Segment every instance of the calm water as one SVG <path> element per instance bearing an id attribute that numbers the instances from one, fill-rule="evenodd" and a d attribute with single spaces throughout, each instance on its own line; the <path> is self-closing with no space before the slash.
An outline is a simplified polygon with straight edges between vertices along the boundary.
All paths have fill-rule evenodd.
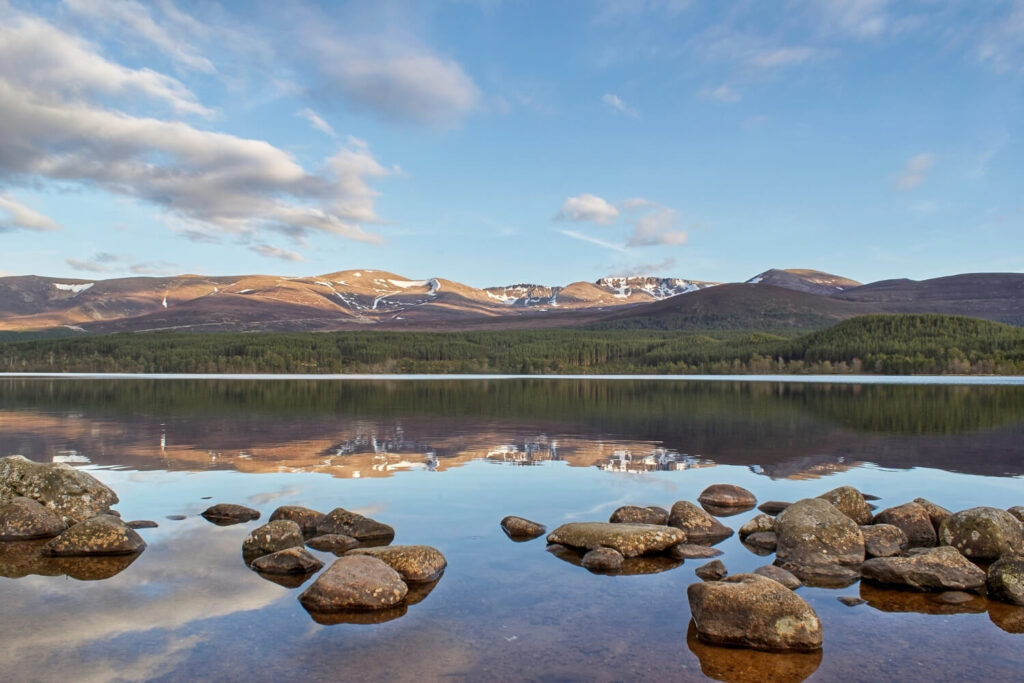
<path id="1" fill-rule="evenodd" d="M 553 526 L 572 520 L 605 520 L 616 506 L 693 500 L 709 483 L 737 483 L 763 499 L 794 500 L 848 484 L 882 497 L 881 507 L 923 496 L 951 509 L 1024 504 L 1024 387 L 742 382 L 553 380 L 377 381 L 78 380 L 0 378 L 0 455 L 19 453 L 39 462 L 66 461 L 87 469 L 118 492 L 124 519 L 156 519 L 159 529 L 140 530 L 150 547 L 130 565 L 26 565 L 10 546 L 0 554 L 0 678 L 7 680 L 681 680 L 953 680 L 1020 680 L 1024 672 L 1024 610 L 977 599 L 959 607 L 937 604 L 925 596 L 855 585 L 842 589 L 800 588 L 823 620 L 826 644 L 819 655 L 782 656 L 708 647 L 693 640 L 685 591 L 700 560 L 657 574 L 601 577 L 546 553 L 543 539 L 513 544 L 497 527 L 502 516 L 515 513 Z M 384 624 L 315 623 L 296 600 L 301 588 L 284 588 L 245 568 L 240 542 L 258 522 L 228 527 L 210 525 L 197 514 L 214 502 L 243 502 L 269 515 L 280 504 L 352 508 L 395 526 L 397 543 L 433 544 L 446 554 L 450 567 L 430 594 Z M 773 559 L 752 554 L 734 537 L 718 545 L 731 574 L 751 570 Z M 860 594 L 869 604 L 845 608 L 836 597 Z M 757 512 L 722 519 L 735 529 Z"/>

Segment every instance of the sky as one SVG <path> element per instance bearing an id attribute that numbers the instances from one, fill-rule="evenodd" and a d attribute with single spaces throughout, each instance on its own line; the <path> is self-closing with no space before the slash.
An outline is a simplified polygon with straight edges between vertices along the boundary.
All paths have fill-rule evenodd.
<path id="1" fill-rule="evenodd" d="M 382 269 L 415 279 L 444 277 L 480 287 L 526 282 L 555 285 L 613 275 L 645 274 L 713 281 L 743 281 L 768 268 L 814 268 L 868 282 L 899 277 L 922 279 L 961 272 L 1024 272 L 1024 0 L 558 0 L 384 0 L 349 2 L 63 0 L 29 2 L 0 0 L 0 272 L 85 279 L 186 273 L 312 275 L 348 269 Z"/>

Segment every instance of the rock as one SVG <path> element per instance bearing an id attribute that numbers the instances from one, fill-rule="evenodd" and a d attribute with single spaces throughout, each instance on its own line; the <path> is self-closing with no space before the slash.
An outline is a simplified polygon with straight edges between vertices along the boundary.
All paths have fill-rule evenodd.
<path id="1" fill-rule="evenodd" d="M 243 556 L 248 564 L 259 557 L 292 547 L 302 547 L 304 543 L 304 538 L 298 525 L 290 520 L 276 520 L 263 525 L 253 530 L 243 542 Z"/>
<path id="2" fill-rule="evenodd" d="M 845 605 L 849 607 L 857 606 L 868 602 L 862 598 L 858 596 L 842 596 L 837 598 L 838 601 Z"/>
<path id="3" fill-rule="evenodd" d="M 543 525 L 521 517 L 513 516 L 507 516 L 500 521 L 501 529 L 511 538 L 527 540 L 535 538 L 545 533 L 546 527 Z"/>
<path id="4" fill-rule="evenodd" d="M 396 606 L 407 596 L 408 588 L 396 571 L 378 558 L 365 555 L 347 555 L 338 559 L 326 570 L 298 598 L 305 608 L 311 612 L 360 611 L 380 610 Z"/>
<path id="5" fill-rule="evenodd" d="M 307 546 L 314 549 L 327 552 L 331 552 L 339 556 L 359 545 L 359 541 L 349 536 L 338 534 L 328 534 L 315 537 L 305 542 Z"/>
<path id="6" fill-rule="evenodd" d="M 63 520 L 54 512 L 35 500 L 24 497 L 16 497 L 0 507 L 0 541 L 6 541 L 27 540 L 53 537 L 64 531 L 67 527 Z"/>
<path id="7" fill-rule="evenodd" d="M 713 547 L 701 545 L 684 543 L 679 543 L 667 549 L 666 553 L 669 557 L 679 560 L 708 558 L 720 556 L 723 552 Z"/>
<path id="8" fill-rule="evenodd" d="M 864 539 L 866 555 L 872 557 L 886 557 L 899 555 L 908 542 L 906 535 L 900 528 L 889 524 L 860 526 Z"/>
<path id="9" fill-rule="evenodd" d="M 865 579 L 885 585 L 899 586 L 919 590 L 976 590 L 985 584 L 986 574 L 953 548 L 946 545 L 912 557 L 890 557 L 869 559 L 861 567 L 861 576 Z"/>
<path id="10" fill-rule="evenodd" d="M 687 646 L 699 660 L 702 673 L 710 679 L 732 683 L 800 683 L 813 675 L 820 665 L 822 658 L 822 651 L 780 653 L 711 645 L 701 641 L 691 619 L 687 631 Z"/>
<path id="11" fill-rule="evenodd" d="M 790 502 L 778 501 L 767 501 L 758 506 L 758 510 L 766 514 L 774 516 L 780 513 L 790 505 Z"/>
<path id="12" fill-rule="evenodd" d="M 817 565 L 856 565 L 864 560 L 864 543 L 862 534 L 856 523 L 827 501 L 816 498 L 797 501 L 780 513 L 775 522 L 775 531 L 777 538 L 776 562 L 803 579 L 801 574 L 782 564 L 788 562 L 807 568 Z"/>
<path id="13" fill-rule="evenodd" d="M 792 573 L 774 565 L 765 565 L 754 570 L 753 573 L 776 581 L 791 590 L 795 590 L 803 585 L 801 581 Z"/>
<path id="14" fill-rule="evenodd" d="M 304 548 L 300 547 L 293 547 L 261 556 L 251 563 L 252 568 L 262 573 L 273 574 L 307 574 L 317 571 L 323 567 L 323 562 L 317 558 Z"/>
<path id="15" fill-rule="evenodd" d="M 75 524 L 42 547 L 42 554 L 48 556 L 126 555 L 140 552 L 147 546 L 141 537 L 118 518 L 112 516 L 100 515 Z"/>
<path id="16" fill-rule="evenodd" d="M 933 527 L 937 533 L 943 521 L 952 514 L 950 511 L 926 499 L 920 498 L 915 498 L 913 502 L 918 504 L 925 508 Z"/>
<path id="17" fill-rule="evenodd" d="M 324 517 L 324 514 L 312 509 L 300 506 L 280 506 L 270 515 L 270 521 L 285 520 L 293 521 L 297 523 L 305 537 L 316 535 L 318 525 Z"/>
<path id="18" fill-rule="evenodd" d="M 624 506 L 615 510 L 610 517 L 609 522 L 614 523 L 637 523 L 659 525 L 665 525 L 669 514 L 663 509 L 650 507 L 628 506 Z"/>
<path id="19" fill-rule="evenodd" d="M 841 512 L 850 518 L 858 525 L 868 524 L 872 519 L 872 512 L 863 496 L 856 488 L 849 486 L 841 486 L 817 497 L 831 503 Z"/>
<path id="20" fill-rule="evenodd" d="M 647 575 L 660 573 L 672 570 L 684 564 L 682 560 L 676 560 L 664 555 L 646 555 L 644 556 L 624 558 L 622 565 L 616 571 L 606 573 L 616 576 Z M 557 544 L 547 545 L 546 551 L 561 560 L 578 567 L 584 567 L 583 559 L 590 551 L 583 551 Z"/>
<path id="21" fill-rule="evenodd" d="M 728 573 L 726 567 L 720 560 L 713 560 L 697 568 L 695 571 L 696 576 L 704 581 L 717 581 L 725 577 Z"/>
<path id="22" fill-rule="evenodd" d="M 1024 556 L 1007 554 L 992 564 L 988 570 L 986 583 L 989 597 L 1012 604 L 1024 606 Z"/>
<path id="23" fill-rule="evenodd" d="M 774 518 L 766 514 L 759 514 L 741 526 L 738 532 L 741 539 L 745 538 L 751 534 L 759 532 L 773 532 L 775 522 Z"/>
<path id="24" fill-rule="evenodd" d="M 977 599 L 978 595 L 974 595 L 961 591 L 945 591 L 933 597 L 938 602 L 951 605 L 960 605 L 965 604 Z"/>
<path id="25" fill-rule="evenodd" d="M 365 555 L 377 558 L 399 573 L 406 583 L 424 583 L 434 581 L 440 577 L 447 565 L 446 559 L 440 551 L 433 547 L 425 545 L 399 545 L 386 547 L 354 549 L 345 556 Z"/>
<path id="26" fill-rule="evenodd" d="M 830 563 L 816 563 L 804 564 L 793 562 L 780 562 L 777 558 L 776 565 L 795 575 L 806 585 L 814 587 L 831 588 L 842 588 L 857 582 L 860 578 L 859 568 Z"/>
<path id="27" fill-rule="evenodd" d="M 260 516 L 260 512 L 256 510 L 242 505 L 226 503 L 222 503 L 211 506 L 200 514 L 207 520 L 219 526 L 228 526 L 258 519 Z"/>
<path id="28" fill-rule="evenodd" d="M 581 565 L 590 571 L 595 572 L 612 572 L 621 569 L 625 559 L 622 554 L 611 548 L 597 548 L 587 552 L 582 558 Z"/>
<path id="29" fill-rule="evenodd" d="M 342 508 L 336 508 L 325 515 L 316 528 L 316 535 L 335 534 L 341 534 L 350 536 L 360 541 L 389 541 L 394 538 L 395 532 L 391 526 L 346 510 Z"/>
<path id="30" fill-rule="evenodd" d="M 1024 506 L 1014 506 L 1006 510 L 1011 514 L 1024 524 Z"/>
<path id="31" fill-rule="evenodd" d="M 625 557 L 634 557 L 652 552 L 658 552 L 683 541 L 686 537 L 680 530 L 673 527 L 641 524 L 618 524 L 595 522 L 566 523 L 548 534 L 547 543 L 557 543 L 572 547 L 591 550 L 600 547 L 614 548 Z"/>
<path id="32" fill-rule="evenodd" d="M 147 520 L 134 520 L 126 523 L 129 528 L 136 529 L 156 528 L 159 526 L 155 521 Z"/>
<path id="33" fill-rule="evenodd" d="M 994 560 L 1009 552 L 1024 554 L 1024 525 L 1009 512 L 994 507 L 977 507 L 951 514 L 941 525 L 938 536 L 941 544 L 956 547 L 964 556 L 981 560 Z"/>
<path id="34" fill-rule="evenodd" d="M 27 497 L 43 505 L 55 513 L 68 525 L 83 521 L 99 514 L 118 502 L 118 498 L 114 492 L 90 474 L 62 463 L 44 464 L 35 463 L 19 455 L 0 458 L 0 506 L 20 497 Z"/>
<path id="35" fill-rule="evenodd" d="M 777 548 L 777 535 L 772 532 L 756 532 L 746 537 L 742 542 L 747 548 L 760 555 L 766 555 L 774 552 Z"/>
<path id="36" fill-rule="evenodd" d="M 255 572 L 261 578 L 268 581 L 288 589 L 292 589 L 299 588 L 313 577 L 316 572 L 302 573 L 274 573 L 259 571 Z"/>
<path id="37" fill-rule="evenodd" d="M 863 498 L 867 501 L 876 501 L 882 499 L 878 495 L 868 494 L 864 493 L 866 494 L 862 494 Z"/>
<path id="38" fill-rule="evenodd" d="M 672 505 L 668 522 L 669 526 L 682 530 L 688 543 L 699 543 L 712 544 L 727 538 L 733 534 L 732 530 L 724 525 L 699 507 L 687 501 L 678 501 Z"/>
<path id="39" fill-rule="evenodd" d="M 728 484 L 718 484 L 707 487 L 699 496 L 697 501 L 702 504 L 720 508 L 752 508 L 757 502 L 753 493 L 741 487 Z"/>
<path id="40" fill-rule="evenodd" d="M 99 514 L 112 516 L 120 518 L 122 517 L 121 513 L 118 511 L 109 508 L 99 513 Z"/>
<path id="41" fill-rule="evenodd" d="M 820 649 L 822 642 L 821 623 L 815 611 L 800 597 L 774 580 L 754 574 L 739 574 L 723 580 L 691 584 L 686 591 L 698 636 L 706 642 L 771 651 L 808 651 Z"/>
<path id="42" fill-rule="evenodd" d="M 349 624 L 370 625 L 381 624 L 401 618 L 408 612 L 408 602 L 402 602 L 394 607 L 369 611 L 348 610 L 326 611 L 319 611 L 306 608 L 311 618 L 318 624 L 331 626 L 341 624 Z"/>
<path id="43" fill-rule="evenodd" d="M 175 514 L 173 515 L 166 515 L 166 519 L 173 521 L 181 521 L 187 518 L 185 515 Z"/>
<path id="44" fill-rule="evenodd" d="M 888 508 L 876 514 L 874 518 L 874 524 L 888 524 L 899 527 L 905 534 L 910 545 L 914 547 L 928 547 L 935 546 L 937 542 L 936 532 L 933 526 L 927 509 L 919 503 L 907 503 L 902 505 Z"/>

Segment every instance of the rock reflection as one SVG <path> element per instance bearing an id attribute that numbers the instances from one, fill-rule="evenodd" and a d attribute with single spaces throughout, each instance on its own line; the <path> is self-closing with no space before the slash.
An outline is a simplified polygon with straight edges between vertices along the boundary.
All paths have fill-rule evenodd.
<path id="1" fill-rule="evenodd" d="M 860 586 L 860 597 L 865 600 L 869 606 L 880 611 L 894 613 L 916 613 L 938 615 L 969 614 L 973 613 L 978 614 L 986 612 L 989 602 L 981 595 L 971 594 L 968 600 L 956 604 L 943 601 L 937 593 L 926 593 L 882 588 L 864 581 Z"/>
<path id="2" fill-rule="evenodd" d="M 47 576 L 64 576 L 81 581 L 96 581 L 108 579 L 122 572 L 140 556 L 142 552 L 124 555 L 83 557 L 46 557 L 41 554 L 42 548 L 48 541 L 44 539 L 37 541 L 11 542 L 0 542 L 0 576 L 11 578 L 21 578 L 32 575 Z"/>
<path id="3" fill-rule="evenodd" d="M 613 572 L 591 572 L 611 576 L 644 575 L 660 573 L 672 570 L 682 565 L 684 560 L 661 555 L 643 556 L 625 558 L 621 568 Z M 546 549 L 552 555 L 575 566 L 583 567 L 582 563 L 583 553 L 559 544 L 553 544 Z"/>
<path id="4" fill-rule="evenodd" d="M 315 575 L 315 572 L 300 574 L 274 574 L 252 570 L 257 575 L 266 580 L 289 589 L 299 588 Z"/>
<path id="5" fill-rule="evenodd" d="M 707 512 L 716 517 L 728 517 L 741 514 L 754 508 L 753 504 L 746 506 L 722 506 L 700 502 L 701 507 Z"/>
<path id="6" fill-rule="evenodd" d="M 406 614 L 409 607 L 417 604 L 425 600 L 439 583 L 442 577 L 440 576 L 433 581 L 426 583 L 408 583 L 408 594 L 403 602 L 391 608 L 381 610 L 365 611 L 357 611 L 345 610 L 328 612 L 309 609 L 302 605 L 314 622 L 323 625 L 354 624 L 369 625 L 384 623 L 398 619 Z M 272 580 L 269 576 L 263 577 Z"/>
<path id="7" fill-rule="evenodd" d="M 1004 631 L 1013 634 L 1024 634 L 1024 606 L 1017 606 L 994 601 L 990 601 L 988 607 L 989 618 L 995 625 Z"/>
<path id="8" fill-rule="evenodd" d="M 816 672 L 822 661 L 822 651 L 807 653 L 772 653 L 746 649 L 720 647 L 703 643 L 698 639 L 695 625 L 691 618 L 686 638 L 688 648 L 700 660 L 701 670 L 709 678 L 730 683 L 762 683 L 767 680 L 776 683 L 798 683 L 805 680 Z"/>

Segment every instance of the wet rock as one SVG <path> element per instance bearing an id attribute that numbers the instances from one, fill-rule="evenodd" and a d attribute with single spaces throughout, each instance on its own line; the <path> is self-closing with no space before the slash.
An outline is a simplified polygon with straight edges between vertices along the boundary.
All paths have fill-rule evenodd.
<path id="1" fill-rule="evenodd" d="M 918 504 L 925 508 L 932 524 L 937 533 L 943 521 L 951 515 L 951 511 L 923 498 L 914 498 L 913 502 Z"/>
<path id="2" fill-rule="evenodd" d="M 611 548 L 599 548 L 588 551 L 582 558 L 581 563 L 583 567 L 593 572 L 613 572 L 621 569 L 625 559 L 619 552 Z"/>
<path id="3" fill-rule="evenodd" d="M 908 503 L 888 508 L 876 514 L 874 518 L 874 524 L 889 524 L 900 528 L 906 536 L 910 545 L 914 547 L 931 547 L 937 544 L 936 530 L 932 524 L 927 508 L 918 503 Z"/>
<path id="4" fill-rule="evenodd" d="M 318 525 L 324 517 L 324 514 L 312 509 L 300 506 L 280 506 L 270 515 L 270 521 L 287 520 L 293 521 L 298 524 L 304 536 L 309 536 L 316 535 Z"/>
<path id="5" fill-rule="evenodd" d="M 397 545 L 377 548 L 361 548 L 350 551 L 346 556 L 365 555 L 377 558 L 399 573 L 406 583 L 420 583 L 431 582 L 439 578 L 444 571 L 447 565 L 446 559 L 440 551 L 433 547 L 425 545 Z"/>
<path id="6" fill-rule="evenodd" d="M 749 549 L 756 554 L 761 555 L 765 555 L 770 554 L 776 550 L 777 546 L 777 535 L 772 532 L 756 532 L 746 537 L 742 542 Z"/>
<path id="7" fill-rule="evenodd" d="M 327 534 L 309 539 L 306 543 L 307 546 L 316 550 L 334 553 L 339 556 L 359 545 L 359 541 L 349 536 L 338 534 Z"/>
<path id="8" fill-rule="evenodd" d="M 661 508 L 632 506 L 624 506 L 615 510 L 610 517 L 609 522 L 614 523 L 636 523 L 660 525 L 665 525 L 667 521 L 668 515 L 667 511 Z"/>
<path id="9" fill-rule="evenodd" d="M 907 537 L 900 528 L 889 524 L 860 526 L 864 539 L 866 555 L 872 557 L 887 557 L 899 555 L 908 543 Z"/>
<path id="10" fill-rule="evenodd" d="M 557 543 L 577 548 L 582 548 L 590 550 L 602 547 L 614 548 L 625 557 L 634 557 L 648 553 L 661 551 L 682 541 L 687 537 L 678 529 L 666 526 L 638 524 L 617 524 L 596 522 L 567 523 L 552 531 L 547 537 L 548 543 Z"/>
<path id="11" fill-rule="evenodd" d="M 147 546 L 140 536 L 116 517 L 101 515 L 75 524 L 43 546 L 42 553 L 47 556 L 126 555 L 140 552 Z"/>
<path id="12" fill-rule="evenodd" d="M 341 534 L 350 536 L 360 541 L 389 541 L 394 538 L 395 532 L 391 526 L 346 510 L 342 508 L 337 508 L 326 514 L 317 526 L 316 535 L 335 534 Z"/>
<path id="13" fill-rule="evenodd" d="M 791 590 L 796 590 L 804 584 L 792 573 L 774 565 L 765 565 L 754 570 L 753 573 L 776 581 Z"/>
<path id="14" fill-rule="evenodd" d="M 243 556 L 247 564 L 250 564 L 259 557 L 292 547 L 302 547 L 304 543 L 304 538 L 298 525 L 290 520 L 277 520 L 263 525 L 253 530 L 243 542 Z"/>
<path id="15" fill-rule="evenodd" d="M 261 556 L 252 562 L 251 567 L 259 572 L 269 574 L 307 574 L 317 571 L 323 567 L 323 562 L 317 558 L 304 548 L 300 547 L 293 547 Z"/>
<path id="16" fill-rule="evenodd" d="M 219 526 L 228 526 L 258 519 L 260 516 L 260 512 L 256 510 L 242 505 L 226 503 L 222 503 L 211 506 L 200 514 L 207 520 Z"/>
<path id="17" fill-rule="evenodd" d="M 722 580 L 691 584 L 686 591 L 698 636 L 706 642 L 771 651 L 806 651 L 820 649 L 822 642 L 821 623 L 815 611 L 800 597 L 774 580 L 754 574 L 739 574 Z"/>
<path id="18" fill-rule="evenodd" d="M 842 596 L 837 598 L 838 601 L 845 605 L 849 607 L 857 606 L 868 602 L 862 598 L 858 596 Z"/>
<path id="19" fill-rule="evenodd" d="M 515 540 L 519 539 L 528 540 L 535 538 L 545 533 L 546 527 L 543 525 L 521 517 L 513 516 L 507 516 L 501 520 L 500 525 L 506 535 Z"/>
<path id="20" fill-rule="evenodd" d="M 16 497 L 0 507 L 0 541 L 28 540 L 54 537 L 68 528 L 61 517 L 40 503 L 30 498 L 22 497 Z"/>
<path id="21" fill-rule="evenodd" d="M 396 571 L 381 560 L 367 555 L 347 555 L 338 559 L 314 581 L 312 585 L 300 595 L 299 599 L 305 608 L 311 612 L 362 611 L 380 610 L 396 606 L 407 596 L 408 588 Z"/>
<path id="22" fill-rule="evenodd" d="M 757 509 L 763 513 L 774 516 L 780 513 L 790 505 L 790 502 L 778 501 L 767 501 L 759 505 Z"/>
<path id="23" fill-rule="evenodd" d="M 863 496 L 856 488 L 849 486 L 840 486 L 817 497 L 832 504 L 841 512 L 850 518 L 858 525 L 868 524 L 872 518 L 872 512 Z"/>
<path id="24" fill-rule="evenodd" d="M 610 574 L 617 576 L 647 575 L 660 573 L 672 570 L 682 565 L 683 560 L 676 560 L 664 555 L 646 555 L 642 556 L 625 558 L 620 568 Z M 583 560 L 587 552 L 557 544 L 547 545 L 546 551 L 561 560 L 578 567 L 584 567 Z"/>
<path id="25" fill-rule="evenodd" d="M 154 521 L 150 520 L 133 520 L 126 523 L 127 527 L 134 529 L 138 529 L 157 528 L 158 524 Z"/>
<path id="26" fill-rule="evenodd" d="M 857 524 L 827 501 L 815 498 L 798 501 L 779 514 L 775 522 L 775 531 L 778 541 L 776 553 L 778 564 L 789 562 L 808 568 L 818 565 L 857 565 L 865 559 L 863 537 Z M 786 567 L 800 578 L 805 578 L 801 574 Z"/>
<path id="27" fill-rule="evenodd" d="M 695 571 L 696 576 L 704 581 L 717 581 L 725 577 L 728 573 L 724 564 L 719 560 L 713 560 L 697 568 Z"/>
<path id="28" fill-rule="evenodd" d="M 915 613 L 935 615 L 970 614 L 981 614 L 987 610 L 987 601 L 981 595 L 956 591 L 955 595 L 970 596 L 969 600 L 963 601 L 946 599 L 942 597 L 953 592 L 934 593 L 910 591 L 898 588 L 889 588 L 865 581 L 860 583 L 860 596 L 868 602 L 869 606 L 880 611 L 892 613 Z"/>
<path id="29" fill-rule="evenodd" d="M 994 599 L 1013 604 L 1024 606 L 1024 556 L 1007 554 L 992 564 L 988 569 L 986 586 L 990 597 Z"/>
<path id="30" fill-rule="evenodd" d="M 742 508 L 749 509 L 756 505 L 756 498 L 753 493 L 741 487 L 728 484 L 718 484 L 707 487 L 699 496 L 698 503 L 719 508 Z"/>
<path id="31" fill-rule="evenodd" d="M 733 683 L 800 683 L 816 672 L 822 660 L 822 651 L 780 653 L 711 645 L 700 641 L 695 625 L 691 619 L 687 633 L 687 646 L 699 660 L 702 673 L 711 679 Z"/>
<path id="32" fill-rule="evenodd" d="M 861 567 L 861 576 L 865 579 L 885 585 L 899 586 L 917 590 L 977 590 L 985 584 L 986 576 L 984 572 L 968 560 L 953 547 L 943 546 L 912 557 L 890 557 L 869 559 Z"/>
<path id="33" fill-rule="evenodd" d="M 759 514 L 741 526 L 738 532 L 741 540 L 754 533 L 761 532 L 773 532 L 775 522 L 774 518 L 766 514 Z"/>
<path id="34" fill-rule="evenodd" d="M 991 507 L 977 507 L 951 514 L 942 524 L 938 533 L 940 544 L 954 547 L 967 557 L 982 560 L 994 560 L 1009 552 L 1024 554 L 1024 525 L 1010 513 L 1000 509 Z"/>
<path id="35" fill-rule="evenodd" d="M 68 525 L 83 521 L 99 514 L 118 502 L 118 498 L 114 492 L 90 474 L 62 463 L 44 464 L 35 463 L 19 455 L 0 458 L 0 505 L 8 503 L 15 498 L 26 497 L 35 500 L 55 513 Z"/>
<path id="36" fill-rule="evenodd" d="M 721 523 L 701 508 L 687 501 L 678 501 L 672 505 L 668 522 L 669 526 L 682 530 L 688 543 L 712 544 L 727 538 L 733 534 L 732 530 Z"/>
<path id="37" fill-rule="evenodd" d="M 775 564 L 798 577 L 805 585 L 813 587 L 830 588 L 842 588 L 856 583 L 860 578 L 859 568 L 837 564 L 821 563 L 802 564 L 795 562 L 780 562 L 777 558 Z"/>
<path id="38" fill-rule="evenodd" d="M 666 550 L 666 554 L 670 557 L 678 560 L 710 558 L 720 556 L 723 552 L 713 547 L 695 544 L 682 543 L 672 546 Z"/>
<path id="39" fill-rule="evenodd" d="M 1013 516 L 1023 523 L 1024 523 L 1024 506 L 1014 506 L 1006 510 Z"/>

